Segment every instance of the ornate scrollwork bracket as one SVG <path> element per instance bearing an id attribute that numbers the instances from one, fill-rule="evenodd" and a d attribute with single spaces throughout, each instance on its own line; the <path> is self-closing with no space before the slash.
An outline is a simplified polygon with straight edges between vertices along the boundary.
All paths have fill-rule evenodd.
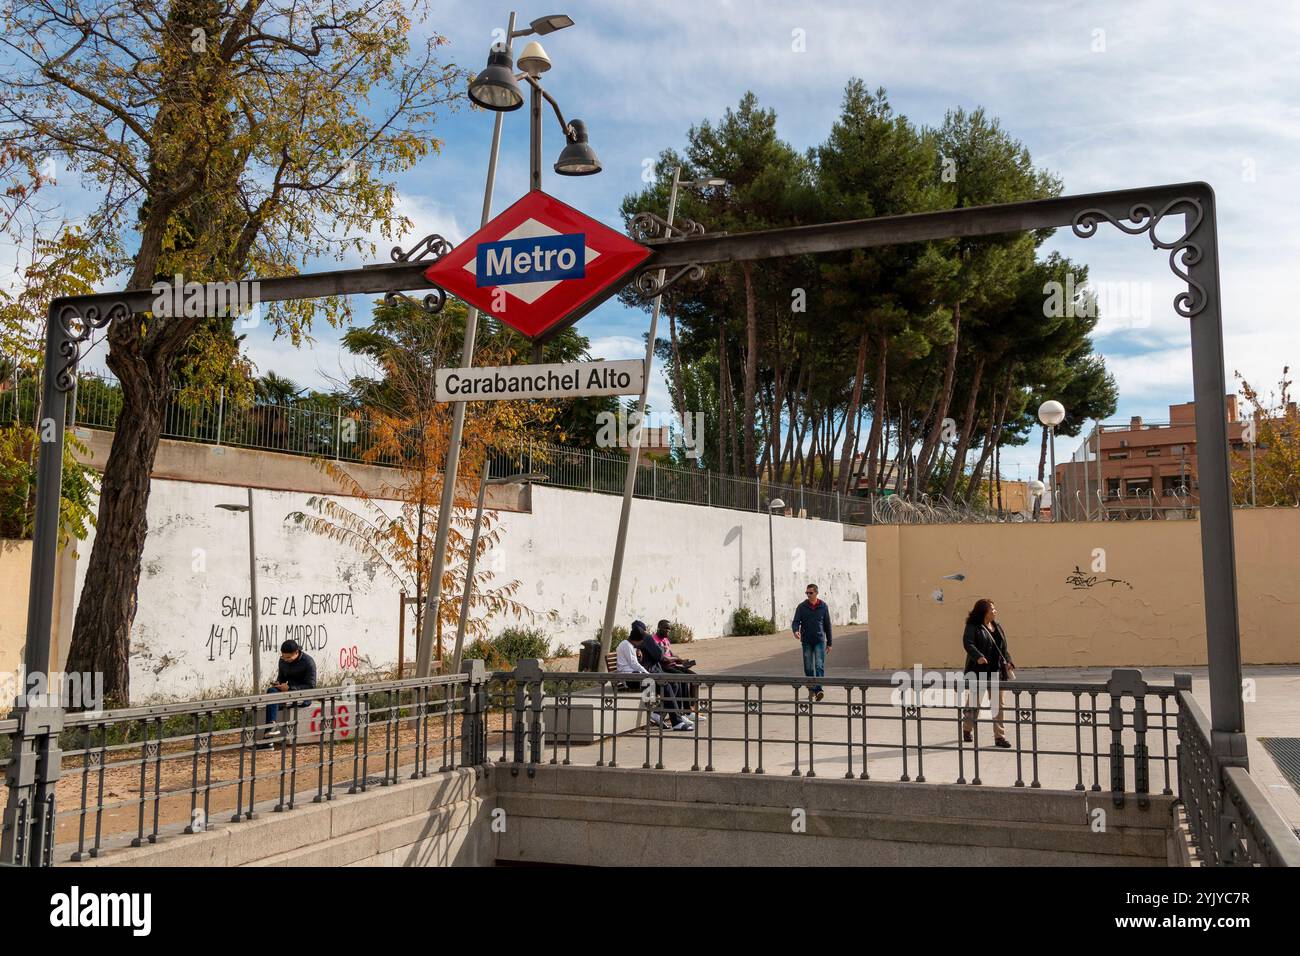
<path id="1" fill-rule="evenodd" d="M 1081 238 L 1089 238 L 1096 234 L 1099 223 L 1104 220 L 1129 235 L 1146 234 L 1156 249 L 1168 250 L 1170 269 L 1190 287 L 1174 297 L 1174 308 L 1181 316 L 1192 318 L 1203 310 L 1208 300 L 1207 293 L 1202 285 L 1191 278 L 1188 268 L 1200 261 L 1202 254 L 1201 246 L 1190 239 L 1203 220 L 1204 211 L 1200 201 L 1190 197 L 1178 197 L 1168 202 L 1157 211 L 1145 203 L 1137 203 L 1130 207 L 1127 221 L 1115 218 L 1102 209 L 1085 209 L 1075 216 L 1072 225 L 1073 234 Z M 1160 222 L 1169 215 L 1185 215 L 1182 235 L 1170 241 L 1161 239 L 1155 234 Z"/>
<path id="2" fill-rule="evenodd" d="M 55 386 L 59 391 L 68 392 L 74 388 L 78 363 L 81 356 L 81 345 L 88 341 L 94 331 L 105 327 L 115 319 L 129 317 L 133 312 L 126 303 L 118 301 L 101 310 L 100 306 L 90 305 L 83 310 L 71 305 L 61 307 L 54 318 L 62 335 L 59 345 L 59 355 L 63 361 L 55 376 Z"/>
<path id="3" fill-rule="evenodd" d="M 425 314 L 432 315 L 441 312 L 446 303 L 446 292 L 439 287 L 434 286 L 432 291 L 418 301 L 400 292 L 390 291 L 384 294 L 384 303 L 391 307 L 403 302 L 418 306 Z"/>
<path id="4" fill-rule="evenodd" d="M 698 282 L 704 277 L 705 270 L 699 263 L 691 263 L 683 266 L 670 276 L 660 281 L 660 269 L 652 268 L 644 270 L 637 275 L 634 281 L 635 290 L 642 298 L 649 299 L 660 295 L 683 279 Z"/>
<path id="5" fill-rule="evenodd" d="M 394 246 L 390 254 L 393 262 L 406 263 L 429 260 L 434 261 L 443 257 L 453 248 L 452 243 L 438 234 L 431 234 L 424 237 L 407 251 L 403 251 L 400 246 Z"/>
<path id="6" fill-rule="evenodd" d="M 681 239 L 696 235 L 703 235 L 706 231 L 704 225 L 689 219 L 676 219 L 671 225 L 662 217 L 649 211 L 636 214 L 629 225 L 629 231 L 632 238 L 639 242 L 661 239 Z"/>

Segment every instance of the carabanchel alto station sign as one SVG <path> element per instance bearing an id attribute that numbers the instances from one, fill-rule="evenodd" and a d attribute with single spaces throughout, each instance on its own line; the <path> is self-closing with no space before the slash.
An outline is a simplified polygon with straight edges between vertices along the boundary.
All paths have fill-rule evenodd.
<path id="1" fill-rule="evenodd" d="M 435 380 L 435 399 L 440 402 L 484 400 L 549 399 L 638 394 L 643 386 L 644 366 L 641 360 L 619 360 L 572 363 L 498 367 L 449 368 L 437 370 Z"/>

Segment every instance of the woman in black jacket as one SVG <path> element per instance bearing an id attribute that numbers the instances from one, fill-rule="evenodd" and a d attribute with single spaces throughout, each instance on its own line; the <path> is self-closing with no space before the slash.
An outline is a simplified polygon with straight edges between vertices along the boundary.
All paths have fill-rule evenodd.
<path id="1" fill-rule="evenodd" d="M 984 682 L 1008 680 L 1014 678 L 1014 665 L 1009 654 L 1005 633 L 996 619 L 996 607 L 990 599 L 979 599 L 967 617 L 963 637 L 963 645 L 966 651 L 965 673 L 976 677 L 981 686 L 976 695 L 976 707 L 963 707 L 963 737 L 966 742 L 972 741 L 976 715 L 985 698 L 994 696 L 983 688 Z M 996 746 L 1006 748 L 1011 746 L 1006 737 L 1002 693 L 1000 687 L 997 691 L 994 712 L 994 733 Z"/>

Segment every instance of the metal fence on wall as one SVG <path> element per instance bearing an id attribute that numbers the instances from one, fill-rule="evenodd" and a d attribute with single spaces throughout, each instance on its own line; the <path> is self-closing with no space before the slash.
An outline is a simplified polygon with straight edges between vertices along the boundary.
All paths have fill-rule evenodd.
<path id="1" fill-rule="evenodd" d="M 398 465 L 397 456 L 375 449 L 381 424 L 341 405 L 331 410 L 276 404 L 246 404 L 229 401 L 222 390 L 214 403 L 193 406 L 173 397 L 164 408 L 163 438 L 248 448 L 377 465 Z M 777 514 L 862 525 L 872 520 L 867 498 L 817 490 L 805 486 L 720 475 L 705 469 L 669 465 L 643 455 L 635 486 L 635 497 L 688 504 L 762 512 L 775 498 L 783 502 Z M 628 461 L 624 452 L 574 448 L 550 443 L 531 442 L 493 453 L 493 474 L 505 475 L 520 471 L 544 474 L 552 487 L 622 495 Z M 69 424 L 82 428 L 112 430 L 121 411 L 122 397 L 116 382 L 90 374 L 80 375 Z M 0 385 L 0 421 L 36 421 L 40 382 L 29 378 Z"/>

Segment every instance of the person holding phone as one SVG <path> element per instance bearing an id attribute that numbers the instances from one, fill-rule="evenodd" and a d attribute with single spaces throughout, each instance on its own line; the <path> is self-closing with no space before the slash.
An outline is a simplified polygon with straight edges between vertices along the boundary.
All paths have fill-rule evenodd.
<path id="1" fill-rule="evenodd" d="M 289 639 L 282 643 L 276 680 L 268 689 L 268 693 L 312 689 L 316 687 L 316 667 L 313 659 L 302 651 L 301 647 L 296 641 Z M 279 704 L 267 704 L 267 721 L 270 725 L 263 739 L 281 737 L 281 731 L 276 724 L 279 708 Z"/>

